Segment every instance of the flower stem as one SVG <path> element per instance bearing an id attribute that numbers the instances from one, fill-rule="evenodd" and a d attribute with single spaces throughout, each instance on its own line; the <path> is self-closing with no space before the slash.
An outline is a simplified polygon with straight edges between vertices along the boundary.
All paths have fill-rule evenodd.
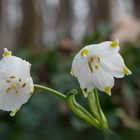
<path id="1" fill-rule="evenodd" d="M 95 111 L 99 111 L 96 109 L 95 98 L 95 96 L 93 92 L 91 93 L 89 93 L 86 99 L 87 99 L 88 104 L 91 112 L 97 120 L 100 120 L 100 116 L 97 115 L 99 114 Z"/>
<path id="2" fill-rule="evenodd" d="M 94 89 L 95 99 L 96 104 L 97 108 L 97 110 L 101 119 L 101 123 L 99 124 L 101 124 L 103 129 L 103 133 L 106 135 L 107 134 L 109 130 L 108 125 L 108 123 L 104 114 L 102 111 L 99 100 L 98 96 L 98 92 L 97 89 Z"/>
<path id="3" fill-rule="evenodd" d="M 98 96 L 98 92 L 96 88 L 94 90 L 95 97 L 95 101 L 97 106 L 97 110 L 102 120 L 103 120 L 101 109 L 99 100 Z"/>
<path id="4" fill-rule="evenodd" d="M 93 126 L 99 129 L 100 129 L 100 127 L 99 123 L 96 119 L 96 118 L 93 117 L 92 114 L 91 114 L 84 108 L 79 104 L 76 102 L 75 95 L 78 93 L 74 90 L 70 90 L 72 91 L 68 92 L 66 99 L 66 101 L 69 107 L 73 112 L 74 113 L 80 118 L 84 120 Z"/>
<path id="5" fill-rule="evenodd" d="M 63 99 L 66 99 L 66 96 L 63 94 L 57 91 L 42 85 L 34 84 L 34 86 L 36 89 L 40 89 L 45 90 Z"/>

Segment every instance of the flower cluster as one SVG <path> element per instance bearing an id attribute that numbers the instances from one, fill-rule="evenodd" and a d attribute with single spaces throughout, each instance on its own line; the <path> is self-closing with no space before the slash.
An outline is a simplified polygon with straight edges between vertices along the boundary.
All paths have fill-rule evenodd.
<path id="1" fill-rule="evenodd" d="M 12 56 L 10 51 L 9 51 L 6 49 L 4 49 L 4 52 L 2 60 L 0 60 L 0 99 L 0 109 L 5 111 L 9 111 L 13 112 L 11 114 L 12 116 L 20 109 L 21 105 L 27 102 L 33 92 L 33 81 L 30 75 L 30 69 L 31 65 L 30 63 L 15 56 Z"/>
<path id="2" fill-rule="evenodd" d="M 126 66 L 122 57 L 119 53 L 119 49 L 120 49 L 118 41 L 108 41 L 98 44 L 89 45 L 85 47 L 81 50 L 78 53 L 75 57 L 72 64 L 72 69 L 71 73 L 76 77 L 77 77 L 81 88 L 85 94 L 86 97 L 87 95 L 87 93 L 93 91 L 94 88 L 98 88 L 100 90 L 105 92 L 110 95 L 111 95 L 111 89 L 114 85 L 114 77 L 119 78 L 120 78 L 124 77 L 125 73 L 127 75 L 131 74 L 131 71 Z"/>

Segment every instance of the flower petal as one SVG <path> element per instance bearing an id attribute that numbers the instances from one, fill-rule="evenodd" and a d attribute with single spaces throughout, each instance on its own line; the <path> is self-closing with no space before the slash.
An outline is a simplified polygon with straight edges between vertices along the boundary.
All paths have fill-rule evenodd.
<path id="1" fill-rule="evenodd" d="M 30 66 L 28 62 L 24 60 L 19 63 L 17 76 L 20 78 L 26 80 L 29 76 L 30 78 Z"/>
<path id="2" fill-rule="evenodd" d="M 125 73 L 126 71 L 123 70 L 127 70 L 123 68 L 126 68 L 124 61 L 122 57 L 119 53 L 112 53 L 114 54 L 110 55 L 110 57 L 108 57 L 104 55 L 105 56 L 101 58 L 101 65 L 105 68 L 106 66 L 106 70 L 108 67 L 108 71 L 111 72 L 112 75 L 117 78 L 121 78 L 124 77 L 125 74 L 131 74 L 131 73 L 128 69 L 127 71 L 129 73 Z"/>
<path id="3" fill-rule="evenodd" d="M 0 92 L 0 109 L 6 111 L 14 111 L 20 108 L 22 104 L 26 103 L 30 97 L 30 93 L 28 93 L 27 91 L 23 93 L 19 93 L 17 94 L 13 92 L 9 93 L 4 92 Z"/>
<path id="4" fill-rule="evenodd" d="M 6 91 L 7 87 L 8 89 L 8 84 L 7 80 L 6 80 L 9 75 L 9 72 L 1 70 L 0 71 L 0 93 Z"/>
<path id="5" fill-rule="evenodd" d="M 103 51 L 112 52 L 116 51 L 114 52 L 118 52 L 120 49 L 119 42 L 117 41 L 106 41 L 104 42 L 99 44 L 99 48 L 103 49 L 101 50 Z"/>
<path id="6" fill-rule="evenodd" d="M 19 58 L 15 56 L 6 56 L 8 57 L 3 57 L 1 61 L 0 62 L 0 69 L 7 70 L 14 74 L 16 74 L 17 70 L 19 65 L 22 60 L 22 59 Z"/>
<path id="7" fill-rule="evenodd" d="M 20 109 L 21 105 L 27 102 L 31 95 L 30 93 L 33 92 L 33 83 L 30 73 L 29 63 L 17 57 L 8 55 L 9 56 L 4 56 L 0 62 L 0 100 L 0 109 L 6 111 L 10 111 L 14 112 Z"/>
<path id="8" fill-rule="evenodd" d="M 87 91 L 91 91 L 93 88 L 94 90 L 94 86 L 92 82 L 91 83 L 92 79 L 91 81 L 92 76 L 90 71 L 89 70 L 87 62 L 82 63 L 81 61 L 81 63 L 79 62 L 78 64 L 78 61 L 76 66 L 76 63 L 73 63 L 73 68 L 72 66 L 73 74 L 73 75 L 77 77 L 81 88 L 83 89 L 87 89 Z M 78 65 L 79 64 L 79 67 Z"/>
<path id="9" fill-rule="evenodd" d="M 75 57 L 72 64 L 72 75 L 77 76 L 79 73 L 83 68 L 86 64 L 86 60 L 82 59 L 84 60 L 78 59 L 78 57 Z"/>
<path id="10" fill-rule="evenodd" d="M 94 83 L 95 87 L 102 91 L 106 92 L 107 94 L 111 95 L 111 90 L 110 92 L 111 89 L 114 85 L 114 79 L 112 75 L 104 70 L 101 66 L 100 66 L 98 70 L 97 70 L 93 73 L 93 77 L 92 82 Z M 107 89 L 108 87 L 108 91 Z"/>
<path id="11" fill-rule="evenodd" d="M 26 87 L 21 89 L 20 88 L 20 92 L 16 93 L 16 91 L 14 91 L 14 90 L 9 93 L 6 92 L 6 89 L 5 84 L 1 85 L 1 89 L 2 89 L 4 90 L 0 90 L 0 109 L 6 111 L 17 111 L 15 110 L 20 109 L 21 105 L 27 102 L 30 97 L 32 92 L 33 92 L 33 83 L 32 78 L 28 78 L 30 79 L 27 79 L 26 83 Z M 0 78 L 1 80 L 1 76 Z"/>

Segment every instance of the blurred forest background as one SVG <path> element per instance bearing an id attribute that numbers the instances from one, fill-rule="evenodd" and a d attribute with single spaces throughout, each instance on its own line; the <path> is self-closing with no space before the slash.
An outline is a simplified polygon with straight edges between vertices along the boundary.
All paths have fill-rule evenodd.
<path id="1" fill-rule="evenodd" d="M 107 117 L 111 129 L 115 132 L 110 139 L 117 140 L 140 140 L 140 0 L 0 0 L 0 54 L 3 54 L 3 48 L 7 48 L 13 51 L 13 54 L 30 61 L 32 65 L 31 72 L 35 83 L 39 83 L 48 85 L 53 88 L 66 94 L 70 89 L 75 88 L 80 91 L 78 83 L 76 79 L 70 75 L 71 64 L 74 56 L 79 49 L 88 44 L 97 43 L 108 40 L 120 39 L 121 53 L 123 56 L 127 65 L 131 70 L 133 74 L 122 79 L 116 79 L 115 85 L 112 91 L 112 96 L 110 97 L 103 93 L 100 94 L 101 105 Z M 64 101 L 47 93 L 40 91 L 36 91 L 28 103 L 24 105 L 14 118 L 10 117 L 7 112 L 0 111 L 0 140 L 94 140 L 104 140 L 102 133 L 76 117 L 68 108 Z M 80 93 L 77 100 L 86 107 L 85 100 Z"/>

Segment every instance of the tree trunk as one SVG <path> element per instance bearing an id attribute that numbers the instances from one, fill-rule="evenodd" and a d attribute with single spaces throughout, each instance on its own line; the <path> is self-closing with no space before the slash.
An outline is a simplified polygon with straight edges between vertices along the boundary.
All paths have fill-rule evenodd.
<path id="1" fill-rule="evenodd" d="M 140 18 L 140 0 L 134 0 L 134 10 L 136 17 Z"/>
<path id="2" fill-rule="evenodd" d="M 42 46 L 42 18 L 41 11 L 41 5 L 40 5 L 42 1 L 40 0 L 41 1 L 35 0 L 21 0 L 22 8 L 23 17 L 23 21 L 22 23 L 20 32 L 19 45 L 23 47 L 27 47 L 34 48 L 34 50 L 37 50 L 41 48 Z M 40 9 L 36 9 L 39 8 L 40 8 Z"/>
<path id="3" fill-rule="evenodd" d="M 0 24 L 2 20 L 2 0 L 0 0 Z"/>
<path id="4" fill-rule="evenodd" d="M 73 13 L 72 5 L 71 0 L 60 0 L 58 13 L 57 22 L 57 26 L 56 24 L 58 33 L 58 38 L 61 37 L 59 38 L 63 37 L 67 37 L 70 38 L 71 36 L 72 23 Z"/>
<path id="5" fill-rule="evenodd" d="M 91 31 L 96 31 L 98 25 L 103 22 L 106 23 L 107 23 L 110 17 L 109 10 L 109 0 L 89 0 L 90 13 L 88 14 L 90 15 L 89 20 L 90 20 L 89 22 L 90 26 L 89 27 L 93 30 Z"/>

